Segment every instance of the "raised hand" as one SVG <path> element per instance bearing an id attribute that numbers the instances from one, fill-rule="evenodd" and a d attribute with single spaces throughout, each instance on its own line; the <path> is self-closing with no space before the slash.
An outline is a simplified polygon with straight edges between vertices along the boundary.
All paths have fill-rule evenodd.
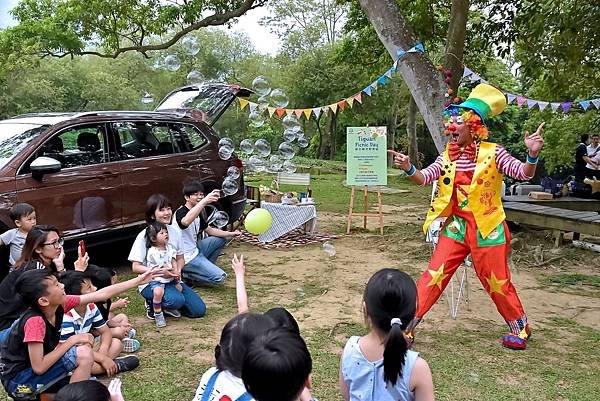
<path id="1" fill-rule="evenodd" d="M 111 397 L 110 400 L 113 401 L 124 401 L 121 388 L 122 384 L 121 380 L 119 378 L 115 378 L 109 383 L 108 388 L 109 393 Z"/>
<path id="2" fill-rule="evenodd" d="M 232 268 L 236 276 L 244 275 L 245 271 L 244 258 L 242 254 L 240 255 L 239 259 L 235 253 L 234 255 L 231 262 Z"/>
<path id="3" fill-rule="evenodd" d="M 403 154 L 392 150 L 388 150 L 386 151 L 394 156 L 394 165 L 395 165 L 405 171 L 406 171 L 410 170 L 411 166 L 411 164 L 409 156 Z"/>
<path id="4" fill-rule="evenodd" d="M 544 141 L 541 135 L 545 122 L 542 122 L 534 133 L 530 135 L 526 130 L 525 132 L 524 137 L 524 142 L 527 148 L 529 153 L 532 157 L 536 157 L 539 153 L 543 147 Z"/>

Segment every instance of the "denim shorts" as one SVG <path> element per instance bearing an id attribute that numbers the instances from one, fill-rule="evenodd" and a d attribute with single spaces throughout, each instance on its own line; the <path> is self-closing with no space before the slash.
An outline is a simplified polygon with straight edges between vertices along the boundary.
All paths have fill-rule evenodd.
<path id="1" fill-rule="evenodd" d="M 76 346 L 73 346 L 53 365 L 42 375 L 35 374 L 31 367 L 20 372 L 11 380 L 6 384 L 6 389 L 9 395 L 13 395 L 19 386 L 26 386 L 36 393 L 40 393 L 65 377 L 77 367 Z"/>

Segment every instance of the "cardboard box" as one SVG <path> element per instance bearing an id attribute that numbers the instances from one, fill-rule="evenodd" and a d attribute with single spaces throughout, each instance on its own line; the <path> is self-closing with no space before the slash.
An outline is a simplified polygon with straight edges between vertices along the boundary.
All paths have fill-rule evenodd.
<path id="1" fill-rule="evenodd" d="M 553 195 L 550 193 L 534 191 L 531 192 L 527 195 L 533 199 L 544 200 L 551 200 L 553 199 Z"/>

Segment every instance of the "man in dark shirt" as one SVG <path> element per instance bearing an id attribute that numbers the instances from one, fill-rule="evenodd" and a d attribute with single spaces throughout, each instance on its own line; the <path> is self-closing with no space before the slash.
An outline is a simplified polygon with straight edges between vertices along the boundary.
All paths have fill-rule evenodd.
<path id="1" fill-rule="evenodd" d="M 581 137 L 581 143 L 577 146 L 575 156 L 574 173 L 576 182 L 583 182 L 586 176 L 586 164 L 591 161 L 587 155 L 587 147 L 589 144 L 589 135 L 584 133 Z"/>

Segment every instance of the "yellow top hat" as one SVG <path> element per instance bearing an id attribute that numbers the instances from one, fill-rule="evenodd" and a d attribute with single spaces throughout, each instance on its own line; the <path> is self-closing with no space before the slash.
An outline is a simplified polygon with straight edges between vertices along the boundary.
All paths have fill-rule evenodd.
<path id="1" fill-rule="evenodd" d="M 490 85 L 481 83 L 477 85 L 472 91 L 466 101 L 460 104 L 455 104 L 450 106 L 470 109 L 477 113 L 484 123 L 488 116 L 495 116 L 503 112 L 506 107 L 507 103 L 505 95 L 498 89 Z"/>

